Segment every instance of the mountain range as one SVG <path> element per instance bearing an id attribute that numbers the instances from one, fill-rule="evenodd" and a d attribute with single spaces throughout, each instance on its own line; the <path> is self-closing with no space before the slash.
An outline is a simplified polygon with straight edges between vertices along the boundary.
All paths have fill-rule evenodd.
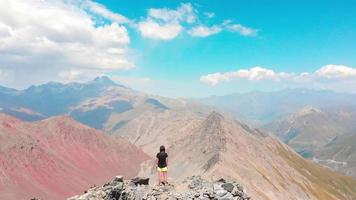
<path id="1" fill-rule="evenodd" d="M 257 126 L 259 127 L 267 124 L 273 121 L 290 115 L 307 106 L 313 106 L 322 109 L 327 108 L 352 107 L 356 107 L 356 94 L 348 93 L 338 93 L 328 90 L 316 90 L 295 88 L 297 89 L 286 89 L 278 91 L 268 92 L 263 92 L 257 91 L 245 93 L 239 93 L 221 96 L 213 96 L 205 98 L 193 99 L 195 101 L 217 108 L 222 111 L 226 111 L 230 113 L 235 117 L 253 126 Z"/>
<path id="2" fill-rule="evenodd" d="M 329 109 L 325 111 L 319 109 L 311 106 L 307 106 L 288 117 L 276 120 L 264 126 L 263 129 L 274 134 L 291 147 L 305 157 L 345 173 L 354 176 L 356 175 L 355 166 L 356 160 L 354 156 L 356 152 L 354 147 L 356 143 L 354 139 L 356 136 L 356 109 L 352 107 L 342 109 L 340 108 Z"/>
<path id="3" fill-rule="evenodd" d="M 136 91 L 114 82 L 106 76 L 98 77 L 91 81 L 83 83 L 74 83 L 64 84 L 57 82 L 52 82 L 37 86 L 32 86 L 24 90 L 17 90 L 9 88 L 0 87 L 0 111 L 11 115 L 26 121 L 34 121 L 47 118 L 53 116 L 66 114 L 81 122 L 97 129 L 103 129 L 106 123 L 112 115 L 134 110 L 139 110 L 146 111 L 150 108 L 155 109 L 168 109 L 168 106 L 176 110 L 184 110 L 190 112 L 204 112 L 208 110 L 205 106 L 184 100 L 175 100 L 147 94 Z"/>
<path id="4" fill-rule="evenodd" d="M 313 158 L 316 162 L 324 165 L 350 176 L 356 177 L 356 133 L 345 136 L 341 136 L 336 138 L 331 142 L 325 146 L 321 149 L 315 152 L 315 156 Z"/>
<path id="5" fill-rule="evenodd" d="M 213 179 L 219 177 L 236 180 L 244 186 L 253 199 L 271 200 L 276 199 L 341 199 L 353 199 L 356 195 L 356 182 L 354 178 L 343 175 L 321 166 L 300 156 L 291 148 L 279 140 L 276 136 L 267 134 L 257 129 L 252 128 L 236 118 L 222 112 L 216 112 L 214 107 L 201 104 L 198 100 L 172 99 L 142 93 L 115 83 L 106 77 L 100 77 L 86 83 L 71 83 L 67 84 L 51 83 L 31 87 L 25 90 L 16 90 L 4 88 L 0 89 L 0 106 L 3 112 L 31 122 L 26 122 L 15 119 L 26 126 L 26 138 L 35 137 L 39 147 L 47 147 L 43 152 L 53 152 L 58 150 L 61 160 L 69 159 L 68 163 L 77 163 L 83 152 L 87 153 L 91 151 L 105 153 L 89 153 L 95 158 L 103 160 L 92 162 L 103 163 L 101 168 L 95 173 L 117 165 L 122 167 L 112 167 L 126 176 L 137 175 L 155 177 L 154 158 L 160 145 L 166 145 L 169 156 L 169 176 L 173 179 L 182 179 L 194 175 L 201 175 L 207 179 Z M 74 178 L 78 170 L 85 175 L 95 174 L 79 162 L 76 167 L 60 167 L 69 171 L 58 170 L 64 178 L 68 174 Z M 65 121 L 73 125 L 61 132 L 59 126 L 57 121 Z M 42 184 L 44 188 L 37 191 L 48 191 L 49 194 L 58 194 L 45 186 L 53 184 L 49 181 Z M 5 183 L 4 190 L 17 191 L 16 187 L 7 187 L 7 183 L 17 179 L 10 177 Z M 89 141 L 81 134 L 81 129 L 88 130 L 93 138 Z M 37 137 L 38 132 L 50 134 L 53 139 L 48 145 L 46 140 L 36 138 L 48 138 L 46 134 Z M 64 149 L 76 149 L 75 153 L 64 151 L 72 155 L 62 158 Z M 348 95 L 334 101 L 340 103 L 340 99 L 344 99 L 346 103 L 353 104 Z M 44 166 L 41 172 L 50 180 L 51 174 L 47 174 L 47 170 Z M 258 110 L 253 105 L 247 104 L 244 109 Z M 86 180 L 82 182 L 85 187 L 94 182 Z M 23 159 L 35 157 L 31 155 L 17 159 L 22 163 Z M 18 174 L 26 173 L 25 168 L 19 168 Z M 284 112 L 273 117 L 282 116 L 292 111 Z M 117 158 L 117 163 L 106 163 Z M 97 184 L 108 176 L 103 175 Z M 71 192 L 63 189 L 62 195 Z M 128 166 L 132 166 L 132 171 L 126 171 Z M 4 145 L 8 140 L 0 138 Z M 12 157 L 7 157 L 3 160 L 8 162 Z M 100 145 L 93 141 L 101 143 L 101 139 L 105 145 Z M 118 150 L 107 150 L 108 146 Z M 115 143 L 118 139 L 122 140 L 120 144 Z M 7 150 L 3 155 L 11 155 Z M 66 117 L 57 117 L 65 113 Z M 133 149 L 126 154 L 126 149 Z M 95 129 L 87 128 L 87 124 Z M 38 180 L 32 177 L 31 181 Z M 127 160 L 125 156 L 132 158 Z M 122 152 L 116 154 L 111 152 Z M 97 147 L 92 149 L 93 145 Z"/>

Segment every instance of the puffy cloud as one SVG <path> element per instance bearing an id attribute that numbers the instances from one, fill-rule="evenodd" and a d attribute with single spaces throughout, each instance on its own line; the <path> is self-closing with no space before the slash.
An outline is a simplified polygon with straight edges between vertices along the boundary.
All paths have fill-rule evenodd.
<path id="1" fill-rule="evenodd" d="M 325 83 L 331 85 L 335 82 L 339 82 L 346 81 L 349 83 L 351 79 L 351 81 L 356 81 L 356 68 L 354 68 L 342 65 L 327 65 L 320 68 L 314 72 L 304 72 L 297 74 L 293 72 L 290 73 L 286 72 L 275 72 L 274 70 L 261 67 L 253 67 L 249 69 L 242 69 L 235 71 L 222 73 L 220 72 L 204 75 L 200 77 L 200 81 L 206 84 L 214 86 L 222 82 L 228 82 L 235 79 L 242 79 L 252 81 L 268 80 L 277 81 L 282 81 L 282 80 L 296 83 L 305 83 L 322 84 L 326 87 Z"/>
<path id="2" fill-rule="evenodd" d="M 10 37 L 12 35 L 12 31 L 11 27 L 10 27 L 5 24 L 0 23 L 0 38 Z"/>
<path id="3" fill-rule="evenodd" d="M 249 69 L 241 69 L 237 71 L 223 73 L 219 73 L 221 72 L 205 75 L 200 77 L 200 81 L 207 84 L 212 85 L 216 85 L 222 81 L 227 82 L 233 79 L 237 79 L 258 80 L 263 80 L 267 79 L 280 81 L 278 80 L 280 80 L 289 78 L 294 76 L 294 74 L 290 74 L 285 72 L 276 72 L 270 69 L 265 68 L 257 66 Z"/>
<path id="4" fill-rule="evenodd" d="M 196 18 L 196 11 L 190 3 L 182 4 L 176 9 L 158 8 L 152 8 L 148 10 L 148 14 L 147 18 L 143 20 L 138 23 L 138 28 L 142 36 L 147 38 L 156 39 L 166 40 L 170 40 L 178 36 L 183 30 L 182 23 L 191 23 L 195 22 Z"/>
<path id="5" fill-rule="evenodd" d="M 149 19 L 150 20 L 143 21 L 139 23 L 139 30 L 141 31 L 141 35 L 144 37 L 153 39 L 170 40 L 178 36 L 182 30 L 183 28 L 180 24 L 176 23 L 172 23 L 160 24 L 154 21 Z"/>
<path id="6" fill-rule="evenodd" d="M 222 28 L 219 26 L 215 25 L 211 27 L 208 27 L 203 25 L 199 25 L 199 26 L 194 27 L 190 30 L 188 32 L 191 36 L 198 37 L 206 37 L 211 35 L 216 34 L 222 31 Z"/>
<path id="7" fill-rule="evenodd" d="M 208 84 L 214 86 L 223 81 L 229 81 L 231 77 L 230 78 L 227 74 L 221 73 L 217 72 L 219 73 L 214 73 L 205 75 L 200 77 L 200 81 L 206 84 Z"/>
<path id="8" fill-rule="evenodd" d="M 98 15 L 110 20 L 121 24 L 122 23 L 128 23 L 130 20 L 121 14 L 115 13 L 111 11 L 104 6 L 98 3 L 94 2 L 90 0 L 87 0 L 82 3 L 82 6 L 87 9 L 91 12 Z"/>
<path id="9" fill-rule="evenodd" d="M 246 36 L 253 36 L 257 34 L 257 30 L 244 26 L 240 24 L 235 24 L 230 20 L 226 20 L 219 24 L 215 24 L 209 25 L 202 23 L 199 19 L 199 12 L 194 8 L 192 4 L 188 3 L 182 3 L 179 7 L 175 9 L 161 8 L 152 8 L 148 10 L 147 17 L 142 20 L 137 24 L 138 29 L 143 37 L 153 39 L 170 40 L 175 38 L 179 35 L 186 30 L 188 34 L 194 37 L 206 37 L 225 31 L 235 32 L 241 35 Z M 204 12 L 205 17 L 209 18 L 213 18 L 215 15 L 215 13 L 209 12 Z"/>
<path id="10" fill-rule="evenodd" d="M 183 22 L 192 23 L 196 21 L 197 15 L 196 17 L 196 12 L 192 5 L 189 3 L 182 3 L 177 9 L 157 8 L 153 8 L 149 9 L 148 13 L 148 17 L 158 20 L 161 20 L 165 22 L 172 23 L 176 23 Z"/>
<path id="11" fill-rule="evenodd" d="M 254 29 L 247 27 L 244 26 L 240 24 L 232 24 L 227 26 L 227 29 L 234 32 L 237 32 L 244 36 L 252 36 L 256 35 L 257 31 Z"/>
<path id="12" fill-rule="evenodd" d="M 317 76 L 329 79 L 343 79 L 356 78 L 356 68 L 349 67 L 344 65 L 335 65 L 331 64 L 322 67 L 314 73 L 317 75 Z"/>
<path id="13" fill-rule="evenodd" d="M 126 28 L 120 24 L 125 22 L 126 18 L 118 14 L 113 13 L 105 8 L 105 7 L 91 1 L 83 1 L 83 4 L 71 4 L 63 0 L 45 1 L 29 0 L 25 1 L 19 0 L 2 0 L 0 10 L 0 67 L 4 73 L 8 75 L 6 80 L 2 79 L 0 85 L 5 82 L 17 87 L 23 87 L 29 84 L 38 83 L 51 80 L 58 80 L 63 78 L 66 71 L 77 71 L 76 73 L 87 71 L 96 74 L 114 70 L 120 70 L 133 68 L 134 64 L 129 60 L 128 47 L 130 43 L 130 38 Z M 102 24 L 96 24 L 98 16 L 109 19 L 113 21 Z M 86 11 L 87 7 L 82 5 L 91 5 L 92 12 L 97 14 L 94 16 Z M 70 77 L 74 77 L 73 73 Z"/>

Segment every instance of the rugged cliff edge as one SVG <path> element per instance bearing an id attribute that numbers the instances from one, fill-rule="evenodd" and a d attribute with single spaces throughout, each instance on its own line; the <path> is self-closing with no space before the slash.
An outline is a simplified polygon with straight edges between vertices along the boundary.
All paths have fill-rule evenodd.
<path id="1" fill-rule="evenodd" d="M 110 182 L 98 187 L 94 187 L 84 192 L 84 194 L 75 196 L 67 199 L 68 200 L 143 200 L 141 199 L 154 200 L 166 199 L 170 200 L 177 199 L 177 200 L 194 199 L 209 200 L 207 199 L 228 200 L 248 200 L 250 199 L 243 188 L 237 182 L 221 179 L 217 181 L 208 181 L 203 179 L 199 176 L 190 177 L 181 182 L 162 186 L 150 186 L 148 183 L 148 179 L 135 178 L 130 181 L 124 181 L 122 176 L 118 176 Z"/>

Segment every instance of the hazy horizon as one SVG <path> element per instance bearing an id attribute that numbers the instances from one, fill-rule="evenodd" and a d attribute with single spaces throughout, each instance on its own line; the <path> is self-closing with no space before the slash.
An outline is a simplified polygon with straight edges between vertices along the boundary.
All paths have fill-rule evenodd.
<path id="1" fill-rule="evenodd" d="M 166 96 L 158 94 L 150 93 L 140 90 L 136 88 L 129 87 L 123 83 L 110 79 L 110 77 L 106 76 L 99 76 L 87 81 L 81 80 L 83 81 L 73 81 L 69 82 L 53 81 L 46 82 L 39 84 L 29 85 L 28 87 L 22 88 L 14 88 L 1 85 L 0 86 L 0 87 L 4 87 L 10 89 L 14 89 L 18 91 L 23 91 L 28 89 L 32 87 L 37 87 L 53 83 L 57 83 L 65 85 L 68 84 L 82 84 L 89 83 L 93 81 L 97 78 L 106 77 L 108 78 L 116 84 L 124 86 L 137 91 L 145 93 L 151 95 L 156 95 L 167 98 L 186 98 L 197 99 L 211 97 L 220 97 L 232 95 L 237 95 L 241 94 L 241 95 L 253 93 L 269 93 L 286 91 L 297 90 L 305 90 L 319 92 L 323 91 L 324 92 L 332 92 L 338 94 L 356 94 L 356 92 L 343 92 L 337 91 L 330 89 L 321 89 L 302 87 L 289 87 L 277 89 L 265 90 L 261 90 L 257 89 L 249 91 L 241 92 L 238 91 L 230 93 L 223 94 L 217 95 L 219 94 L 213 94 L 205 96 Z"/>

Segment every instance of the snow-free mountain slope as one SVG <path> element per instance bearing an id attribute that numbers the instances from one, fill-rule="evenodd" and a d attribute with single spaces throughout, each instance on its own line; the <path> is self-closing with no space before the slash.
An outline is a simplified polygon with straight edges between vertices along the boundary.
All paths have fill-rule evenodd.
<path id="1" fill-rule="evenodd" d="M 350 176 L 356 177 L 356 132 L 351 135 L 340 136 L 336 138 L 331 142 L 327 145 L 321 149 L 316 151 L 313 160 L 321 164 L 329 167 Z"/>
<path id="2" fill-rule="evenodd" d="M 356 112 L 353 111 L 325 112 L 317 108 L 311 106 L 307 106 L 287 117 L 277 120 L 263 127 L 265 130 L 269 131 L 279 137 L 279 138 L 299 152 L 312 152 L 317 149 L 326 145 L 336 137 L 345 134 L 350 134 L 356 131 Z"/>
<path id="3" fill-rule="evenodd" d="M 154 156 L 157 152 L 160 145 L 165 143 L 169 156 L 169 173 L 172 179 L 181 179 L 194 175 L 202 175 L 206 178 L 211 179 L 222 177 L 235 179 L 243 185 L 255 199 L 333 199 L 349 199 L 356 194 L 356 180 L 336 173 L 305 160 L 277 139 L 266 135 L 257 130 L 252 129 L 240 122 L 215 112 L 207 116 L 185 115 L 168 110 L 162 110 L 158 113 L 146 112 L 136 115 L 134 120 L 128 120 L 120 125 L 112 134 L 123 136 L 141 148 L 148 154 Z M 145 163 L 140 174 L 155 177 L 154 160 Z M 115 119 L 123 120 L 126 115 L 120 114 L 122 118 L 116 115 Z M 301 165 L 309 166 L 304 170 L 300 170 Z"/>
<path id="4" fill-rule="evenodd" d="M 42 199 L 63 199 L 75 194 L 80 193 L 90 186 L 103 183 L 116 174 L 123 174 L 128 177 L 134 176 L 139 170 L 140 163 L 149 157 L 136 147 L 120 137 L 111 137 L 79 123 L 66 116 L 53 117 L 45 120 L 31 123 L 24 122 L 13 117 L 0 113 L 0 199 L 12 200 L 25 199 L 29 199 L 35 197 Z"/>
<path id="5" fill-rule="evenodd" d="M 355 154 L 356 154 L 355 144 L 356 122 L 356 112 L 353 107 L 345 109 L 336 108 L 325 111 L 309 106 L 308 106 L 287 117 L 277 120 L 263 127 L 267 131 L 274 134 L 291 147 L 305 157 L 313 160 L 319 163 L 349 175 L 355 176 L 356 174 L 355 166 L 356 160 Z"/>

